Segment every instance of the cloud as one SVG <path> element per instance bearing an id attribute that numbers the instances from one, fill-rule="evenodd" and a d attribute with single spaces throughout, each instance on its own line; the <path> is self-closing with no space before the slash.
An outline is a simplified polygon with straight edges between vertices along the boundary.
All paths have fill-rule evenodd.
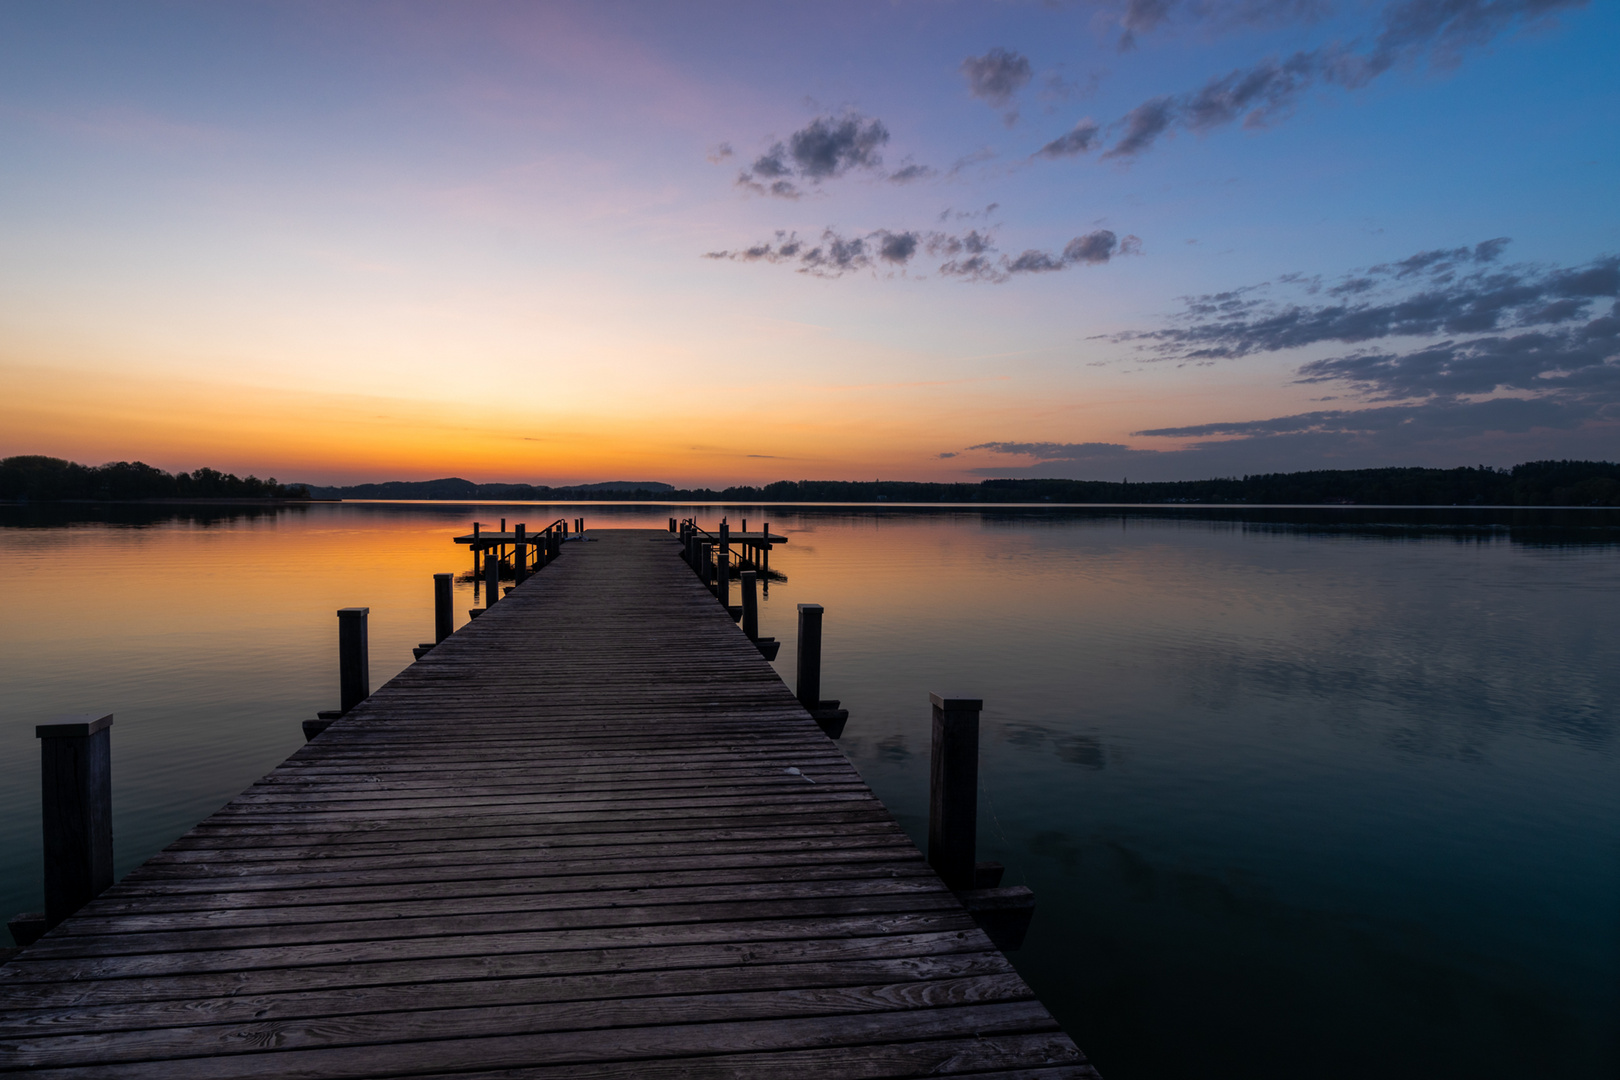
<path id="1" fill-rule="evenodd" d="M 960 70 L 967 79 L 970 93 L 994 107 L 1003 108 L 1011 104 L 1016 94 L 1031 81 L 1034 72 L 1027 57 L 1001 47 L 994 47 L 982 57 L 968 57 L 961 62 Z M 1011 126 L 1017 121 L 1016 109 L 1005 113 L 1006 122 Z"/>
<path id="2" fill-rule="evenodd" d="M 734 149 L 728 142 L 721 142 L 710 149 L 706 156 L 706 160 L 714 164 L 718 164 L 734 156 Z"/>
<path id="3" fill-rule="evenodd" d="M 985 147 L 958 158 L 947 171 L 947 177 L 953 177 L 970 168 L 995 158 L 998 154 L 992 149 Z"/>
<path id="4" fill-rule="evenodd" d="M 1116 157 L 1134 155 L 1153 143 L 1175 121 L 1175 105 L 1169 97 L 1161 97 L 1150 100 L 1132 110 L 1123 121 L 1125 132 L 1106 156 Z"/>
<path id="5" fill-rule="evenodd" d="M 1395 289 L 1397 296 L 1347 303 L 1273 305 L 1261 285 L 1188 299 L 1180 328 L 1122 337 L 1153 340 L 1152 350 L 1177 359 L 1244 355 L 1333 341 L 1351 344 L 1384 339 L 1446 336 L 1407 348 L 1372 348 L 1307 360 L 1294 371 L 1296 384 L 1339 386 L 1368 406 L 1140 430 L 1133 436 L 1196 440 L 1178 453 L 1195 452 L 1214 470 L 1216 461 L 1272 468 L 1314 459 L 1342 468 L 1347 455 L 1364 464 L 1430 461 L 1484 460 L 1487 450 L 1514 461 L 1547 454 L 1566 456 L 1578 449 L 1607 458 L 1620 438 L 1620 258 L 1608 255 L 1576 267 L 1499 266 L 1507 239 L 1497 238 L 1468 247 L 1428 250 L 1351 275 L 1325 293 L 1353 297 Z"/>
<path id="6" fill-rule="evenodd" d="M 937 170 L 929 166 L 916 164 L 908 164 L 890 174 L 887 178 L 891 183 L 906 184 L 930 178 L 937 174 Z"/>
<path id="7" fill-rule="evenodd" d="M 971 94 L 997 108 L 1004 107 L 1011 102 L 1015 94 L 1031 81 L 1033 73 L 1028 57 L 1001 47 L 994 47 L 981 57 L 968 57 L 961 62 L 960 71 L 966 76 Z"/>
<path id="8" fill-rule="evenodd" d="M 1553 20 L 1560 13 L 1588 6 L 1589 0 L 1395 0 L 1383 7 L 1373 41 L 1356 41 L 1297 52 L 1285 58 L 1271 57 L 1211 79 L 1196 91 L 1150 98 L 1109 127 L 1119 135 L 1103 157 L 1128 160 L 1145 152 L 1165 136 L 1181 130 L 1202 134 L 1241 120 L 1246 129 L 1262 128 L 1283 117 L 1316 85 L 1332 85 L 1358 90 L 1395 67 L 1424 65 L 1441 70 L 1456 66 L 1470 48 L 1482 47 L 1503 34 Z M 1305 2 L 1257 2 L 1233 5 L 1181 5 L 1196 17 L 1222 11 L 1241 22 L 1312 17 L 1320 11 L 1316 4 Z M 1175 0 L 1130 0 L 1122 19 L 1122 47 L 1130 48 L 1138 36 L 1165 22 L 1177 7 Z"/>
<path id="9" fill-rule="evenodd" d="M 1078 122 L 1070 131 L 1046 144 L 1036 153 L 1040 156 L 1052 159 L 1071 156 L 1090 151 L 1101 137 L 1101 128 L 1088 117 Z"/>
<path id="10" fill-rule="evenodd" d="M 1478 401 L 1444 399 L 1358 409 L 1316 411 L 1269 418 L 1168 427 L 1132 432 L 1132 437 L 1195 440 L 1169 449 L 1137 448 L 1115 443 L 1054 443 L 988 442 L 969 448 L 1023 460 L 1020 464 L 970 468 L 967 472 L 983 476 L 1037 476 L 1091 479 L 1176 480 L 1306 469 L 1425 465 L 1447 467 L 1486 460 L 1501 465 L 1538 458 L 1571 456 L 1610 459 L 1620 430 L 1620 408 L 1612 401 L 1557 396 L 1529 398 L 1507 397 Z"/>
<path id="11" fill-rule="evenodd" d="M 707 259 L 772 263 L 795 262 L 799 263 L 799 272 L 821 277 L 839 277 L 850 272 L 874 268 L 874 257 L 902 268 L 916 250 L 918 239 L 915 233 L 893 233 L 883 229 L 865 236 L 845 236 L 830 228 L 824 230 L 818 243 L 800 240 L 797 234 L 778 231 L 775 239 L 742 249 L 714 251 L 704 254 Z"/>
<path id="12" fill-rule="evenodd" d="M 937 455 L 938 459 L 950 459 L 958 456 L 957 452 L 942 452 Z"/>
<path id="13" fill-rule="evenodd" d="M 1108 262 L 1115 255 L 1141 254 L 1141 240 L 1133 235 L 1120 238 L 1111 230 L 1098 230 L 1069 241 L 1059 254 L 1035 249 L 1027 249 L 1015 257 L 1002 256 L 999 260 L 992 261 L 989 256 L 993 249 L 986 238 L 975 232 L 968 235 L 979 240 L 978 248 L 968 251 L 969 258 L 944 264 L 938 269 L 941 274 L 976 281 L 1003 282 L 1019 274 L 1044 273 L 1064 270 L 1076 264 L 1096 265 Z"/>
<path id="14" fill-rule="evenodd" d="M 796 199 L 803 194 L 802 182 L 817 184 L 856 169 L 877 170 L 882 164 L 880 149 L 890 140 L 889 132 L 882 122 L 851 112 L 838 116 L 818 117 L 783 141 L 776 142 L 747 169 L 740 172 L 736 184 L 758 193 Z"/>
<path id="15" fill-rule="evenodd" d="M 1620 305 L 1619 301 L 1602 315 L 1571 327 L 1483 337 L 1461 342 L 1449 340 L 1406 352 L 1367 352 L 1310 361 L 1298 369 L 1301 383 L 1343 382 L 1373 400 L 1402 400 L 1421 397 L 1472 397 L 1508 392 L 1588 398 L 1595 395 L 1620 402 Z"/>
<path id="16" fill-rule="evenodd" d="M 879 258 L 890 263 L 904 266 L 916 252 L 919 244 L 919 235 L 914 232 L 893 233 L 882 231 L 876 234 Z"/>
<path id="17" fill-rule="evenodd" d="M 1280 303 L 1267 300 L 1267 286 L 1252 286 L 1186 299 L 1176 325 L 1159 330 L 1125 332 L 1110 340 L 1133 343 L 1156 358 L 1181 361 L 1226 359 L 1332 342 L 1355 344 L 1387 338 L 1477 334 L 1569 324 L 1587 317 L 1597 303 L 1620 296 L 1620 257 L 1607 256 L 1580 267 L 1497 266 L 1507 238 L 1496 238 L 1469 248 L 1427 251 L 1350 276 L 1325 291 L 1333 300 L 1326 304 Z M 1411 281 L 1414 291 L 1375 296 L 1380 290 Z"/>
<path id="18" fill-rule="evenodd" d="M 1121 20 L 1123 32 L 1119 46 L 1123 52 L 1135 48 L 1138 34 L 1150 32 L 1166 21 L 1173 5 L 1173 0 L 1129 0 Z"/>
<path id="19" fill-rule="evenodd" d="M 1115 463 L 1163 453 L 1155 450 L 1140 450 L 1121 444 L 1099 442 L 1073 443 L 994 441 L 968 446 L 967 451 L 984 450 L 999 454 L 1034 458 L 1043 463 L 1064 462 L 1087 463 Z"/>
<path id="20" fill-rule="evenodd" d="M 773 239 L 746 248 L 708 251 L 703 258 L 744 262 L 797 263 L 799 272 L 822 277 L 837 277 L 859 270 L 905 270 L 921 251 L 943 261 L 936 269 L 940 275 L 970 281 L 1002 283 L 1019 274 L 1059 271 L 1074 265 L 1100 265 L 1117 256 L 1141 253 L 1141 241 L 1135 236 L 1120 237 L 1110 230 L 1099 230 L 1071 239 L 1058 254 L 1032 248 L 1015 257 L 999 255 L 991 232 L 974 228 L 963 234 L 882 229 L 863 235 L 846 236 L 829 227 L 815 244 L 802 240 L 797 234 L 779 230 Z M 984 213 L 995 210 L 993 203 Z"/>
<path id="21" fill-rule="evenodd" d="M 1199 439 L 1222 438 L 1259 439 L 1304 435 L 1389 435 L 1414 426 L 1422 427 L 1425 438 L 1473 436 L 1496 433 L 1520 433 L 1537 428 L 1565 429 L 1580 426 L 1596 416 L 1598 409 L 1586 403 L 1572 408 L 1569 403 L 1546 399 L 1498 398 L 1480 402 L 1445 401 L 1385 406 L 1355 410 L 1325 410 L 1259 420 L 1211 423 L 1135 431 L 1132 436 Z"/>
<path id="22" fill-rule="evenodd" d="M 1137 46 L 1139 36 L 1145 35 L 1172 21 L 1184 23 L 1205 23 L 1219 29 L 1241 26 L 1272 25 L 1314 21 L 1329 13 L 1332 5 L 1325 0 L 1195 0 L 1182 4 L 1175 0 L 1128 0 L 1118 19 L 1122 32 L 1119 44 L 1120 52 L 1130 51 Z M 1172 20 L 1173 13 L 1181 17 Z"/>

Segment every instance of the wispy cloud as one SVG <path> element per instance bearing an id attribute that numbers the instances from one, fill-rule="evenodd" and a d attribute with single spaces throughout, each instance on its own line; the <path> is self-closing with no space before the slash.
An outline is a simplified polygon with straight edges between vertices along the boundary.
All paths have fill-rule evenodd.
<path id="1" fill-rule="evenodd" d="M 1345 276 L 1333 285 L 1297 278 L 1308 293 L 1331 296 L 1329 303 L 1280 302 L 1270 299 L 1271 285 L 1250 286 L 1187 298 L 1173 325 L 1159 330 L 1125 332 L 1111 337 L 1114 342 L 1132 342 L 1155 359 L 1198 361 L 1228 359 L 1331 342 L 1354 344 L 1386 338 L 1476 334 L 1573 323 L 1588 317 L 1594 305 L 1620 295 L 1620 258 L 1608 256 L 1579 267 L 1497 266 L 1508 239 L 1496 238 L 1468 248 L 1432 250 Z"/>
<path id="2" fill-rule="evenodd" d="M 866 234 L 847 235 L 828 227 L 817 241 L 805 241 L 796 232 L 778 231 L 774 239 L 743 248 L 706 252 L 704 258 L 745 262 L 796 263 L 798 272 L 821 277 L 839 277 L 855 271 L 904 271 L 921 252 L 943 261 L 936 268 L 940 275 L 975 282 L 1003 283 L 1020 274 L 1060 271 L 1076 265 L 1101 265 L 1117 256 L 1141 254 L 1141 239 L 1129 235 L 1121 237 L 1109 230 L 1098 230 L 1072 239 L 1057 252 L 1029 248 L 1015 257 L 999 253 L 989 230 L 971 229 L 964 234 L 929 231 L 880 229 Z"/>
<path id="3" fill-rule="evenodd" d="M 1213 78 L 1194 91 L 1150 97 L 1106 128 L 1114 137 L 1103 158 L 1135 159 L 1165 137 L 1179 131 L 1203 134 L 1238 121 L 1248 129 L 1264 128 L 1287 116 L 1312 88 L 1325 85 L 1357 90 L 1397 67 L 1426 65 L 1437 70 L 1456 66 L 1470 49 L 1483 47 L 1500 36 L 1555 19 L 1558 14 L 1587 6 L 1590 0 L 1396 0 L 1383 8 L 1373 39 L 1336 42 L 1284 56 L 1272 56 Z M 1247 12 L 1239 21 L 1264 21 L 1312 18 L 1321 10 L 1317 4 L 1285 0 L 1234 5 L 1179 3 L 1174 0 L 1131 0 L 1122 17 L 1122 47 L 1130 47 L 1140 35 L 1160 25 L 1178 11 L 1198 19 Z M 1047 158 L 1075 156 L 1103 143 L 1095 134 L 1084 138 L 1085 122 L 1051 142 L 1038 153 Z"/>

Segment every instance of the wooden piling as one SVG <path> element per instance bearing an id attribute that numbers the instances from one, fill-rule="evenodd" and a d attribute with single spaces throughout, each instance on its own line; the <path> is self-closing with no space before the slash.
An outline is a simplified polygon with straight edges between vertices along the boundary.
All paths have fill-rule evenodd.
<path id="1" fill-rule="evenodd" d="M 110 778 L 110 729 L 114 715 L 60 715 L 50 723 L 36 726 L 36 735 L 41 741 L 43 830 L 45 871 L 45 928 L 53 928 L 113 884 L 113 865 Z"/>
<path id="2" fill-rule="evenodd" d="M 759 637 L 758 628 L 758 615 L 757 572 L 749 570 L 741 572 L 742 614 L 742 629 L 749 640 L 757 642 Z"/>
<path id="3" fill-rule="evenodd" d="M 981 699 L 953 698 L 930 692 L 933 719 L 930 779 L 930 808 L 927 859 L 947 886 L 955 890 L 973 889 L 976 841 L 977 771 Z"/>
<path id="4" fill-rule="evenodd" d="M 340 711 L 346 713 L 370 696 L 368 634 L 369 607 L 351 607 L 338 610 L 339 626 L 340 676 Z"/>
<path id="5" fill-rule="evenodd" d="M 721 525 L 715 566 L 716 580 L 715 594 L 723 606 L 729 606 L 730 566 L 729 553 L 730 549 L 729 526 L 723 521 Z"/>
<path id="6" fill-rule="evenodd" d="M 500 596 L 500 570 L 499 559 L 494 557 L 486 557 L 485 564 L 485 605 L 486 609 L 494 606 Z"/>
<path id="7" fill-rule="evenodd" d="M 823 607 L 817 604 L 798 604 L 798 642 L 796 696 L 802 705 L 814 715 L 821 701 L 821 659 Z"/>
<path id="8" fill-rule="evenodd" d="M 522 584 L 528 573 L 528 546 L 526 538 L 526 527 L 524 523 L 517 523 L 514 528 L 514 572 L 515 584 Z"/>
<path id="9" fill-rule="evenodd" d="M 449 573 L 435 573 L 434 578 L 435 612 L 435 643 L 441 642 L 454 632 L 453 612 L 453 575 Z"/>

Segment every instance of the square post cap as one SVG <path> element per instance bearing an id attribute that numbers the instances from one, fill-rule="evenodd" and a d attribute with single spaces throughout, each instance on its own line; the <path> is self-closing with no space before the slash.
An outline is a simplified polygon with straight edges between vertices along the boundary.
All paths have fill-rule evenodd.
<path id="1" fill-rule="evenodd" d="M 111 726 L 114 719 L 114 714 L 97 715 L 93 713 L 84 714 L 64 714 L 56 717 L 49 723 L 36 726 L 36 738 L 85 737 L 94 734 Z"/>
<path id="2" fill-rule="evenodd" d="M 365 616 L 369 615 L 369 607 L 346 607 L 348 608 L 338 609 L 337 614 L 340 618 L 346 617 Z"/>
<path id="3" fill-rule="evenodd" d="M 983 699 L 976 699 L 948 697 L 937 692 L 930 692 L 929 697 L 931 704 L 935 707 L 947 712 L 960 711 L 982 711 L 983 705 Z"/>
<path id="4" fill-rule="evenodd" d="M 801 603 L 796 606 L 800 613 L 823 613 L 824 609 L 822 605 L 816 604 L 805 604 Z"/>

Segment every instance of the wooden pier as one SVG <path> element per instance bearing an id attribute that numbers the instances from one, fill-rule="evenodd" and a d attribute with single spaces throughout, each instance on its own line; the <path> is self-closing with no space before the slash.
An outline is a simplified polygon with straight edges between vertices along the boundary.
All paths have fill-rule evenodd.
<path id="1" fill-rule="evenodd" d="M 0 1069 L 101 1078 L 435 1077 L 836 1078 L 953 1075 L 1030 1079 L 1097 1075 L 726 611 L 679 558 L 680 542 L 664 531 L 595 530 L 327 728 L 269 775 L 0 968 Z"/>

